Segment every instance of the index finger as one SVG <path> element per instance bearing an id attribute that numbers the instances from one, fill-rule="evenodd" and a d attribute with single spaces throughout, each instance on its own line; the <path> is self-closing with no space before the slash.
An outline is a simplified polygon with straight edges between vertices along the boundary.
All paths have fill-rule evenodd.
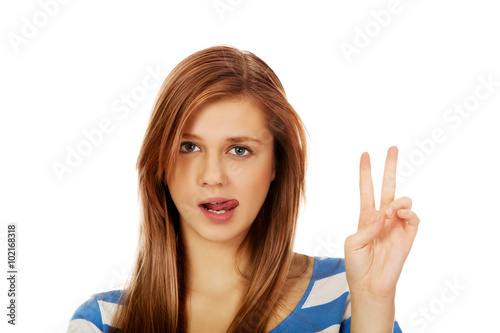
<path id="1" fill-rule="evenodd" d="M 374 196 L 373 185 L 371 175 L 371 167 L 369 153 L 365 152 L 361 155 L 360 164 L 360 184 L 359 182 L 360 190 L 360 211 L 369 210 L 375 210 Z"/>

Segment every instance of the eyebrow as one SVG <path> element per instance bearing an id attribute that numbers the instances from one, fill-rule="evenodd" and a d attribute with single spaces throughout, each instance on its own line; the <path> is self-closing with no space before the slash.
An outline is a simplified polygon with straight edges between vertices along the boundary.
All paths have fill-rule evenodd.
<path id="1" fill-rule="evenodd" d="M 249 141 L 255 142 L 261 144 L 263 143 L 259 140 L 255 138 L 247 136 L 239 136 L 235 137 L 229 137 L 225 139 L 226 142 L 235 143 Z M 189 139 L 193 139 L 200 140 L 202 139 L 198 136 L 194 134 L 188 133 L 182 134 L 182 138 Z"/>

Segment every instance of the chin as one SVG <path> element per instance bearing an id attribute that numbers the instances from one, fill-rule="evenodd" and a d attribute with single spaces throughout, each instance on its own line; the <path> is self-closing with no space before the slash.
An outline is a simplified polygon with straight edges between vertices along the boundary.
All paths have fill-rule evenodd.
<path id="1" fill-rule="evenodd" d="M 222 228 L 210 227 L 204 230 L 200 230 L 199 235 L 201 237 L 208 241 L 220 243 L 233 243 L 235 242 L 240 243 L 245 237 L 249 229 L 241 230 L 235 230 L 225 229 L 224 226 L 220 225 Z"/>

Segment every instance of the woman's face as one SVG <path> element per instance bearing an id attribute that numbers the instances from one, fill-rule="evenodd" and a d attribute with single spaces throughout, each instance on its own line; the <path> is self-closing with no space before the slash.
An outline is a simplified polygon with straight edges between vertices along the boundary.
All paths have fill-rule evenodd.
<path id="1" fill-rule="evenodd" d="M 173 172 L 167 183 L 173 201 L 179 212 L 181 232 L 184 240 L 196 245 L 199 241 L 221 242 L 238 244 L 243 240 L 266 198 L 270 184 L 275 176 L 273 157 L 273 138 L 267 126 L 264 112 L 248 98 L 236 100 L 211 102 L 196 110 L 188 121 L 183 131 L 176 164 Z M 224 204 L 204 206 L 200 204 L 207 202 L 222 202 L 228 201 Z M 210 208 L 216 212 L 210 212 L 206 208 Z"/>

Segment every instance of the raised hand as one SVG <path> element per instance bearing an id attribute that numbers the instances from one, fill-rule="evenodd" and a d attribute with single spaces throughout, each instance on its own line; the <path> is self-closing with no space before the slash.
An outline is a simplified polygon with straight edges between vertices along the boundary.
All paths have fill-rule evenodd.
<path id="1" fill-rule="evenodd" d="M 420 220 L 415 213 L 411 211 L 412 201 L 409 197 L 402 197 L 394 200 L 396 184 L 396 170 L 398 150 L 396 146 L 389 148 L 386 160 L 379 211 L 375 208 L 373 187 L 369 154 L 365 152 L 361 155 L 360 168 L 360 214 L 357 232 L 346 239 L 345 244 L 345 258 L 346 276 L 351 294 L 363 295 L 383 299 L 394 299 L 397 282 L 416 235 Z"/>

